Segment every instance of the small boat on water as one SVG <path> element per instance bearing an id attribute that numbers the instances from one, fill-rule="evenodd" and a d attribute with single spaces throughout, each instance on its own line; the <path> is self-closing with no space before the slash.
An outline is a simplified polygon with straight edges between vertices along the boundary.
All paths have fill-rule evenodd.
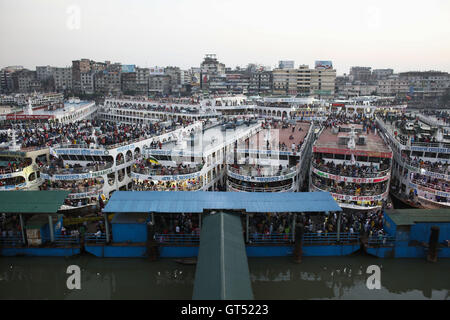
<path id="1" fill-rule="evenodd" d="M 180 264 L 187 265 L 196 265 L 197 261 L 197 259 L 195 258 L 185 258 L 183 259 L 175 259 L 174 261 Z"/>

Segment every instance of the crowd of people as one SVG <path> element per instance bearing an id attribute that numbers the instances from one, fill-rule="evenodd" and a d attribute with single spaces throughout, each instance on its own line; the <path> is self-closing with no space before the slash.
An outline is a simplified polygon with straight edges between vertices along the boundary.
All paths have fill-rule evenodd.
<path id="1" fill-rule="evenodd" d="M 337 164 L 332 161 L 326 161 L 317 157 L 312 163 L 315 168 L 321 171 L 340 176 L 362 178 L 372 178 L 387 175 L 386 170 L 389 170 L 389 159 L 384 160 L 380 163 L 379 168 L 375 167 L 371 162 L 370 166 L 362 165 L 357 162 L 354 164 Z"/>
<path id="2" fill-rule="evenodd" d="M 145 158 L 137 160 L 133 167 L 133 172 L 140 174 L 150 175 L 151 176 L 180 175 L 184 175 L 199 172 L 202 168 L 204 164 L 199 164 L 195 166 L 184 165 L 180 163 L 176 166 L 172 167 L 153 163 L 151 159 L 143 157 Z"/>
<path id="3" fill-rule="evenodd" d="M 438 190 L 446 192 L 450 192 L 450 181 L 444 179 L 440 179 L 424 175 L 422 175 L 418 173 L 414 173 L 412 179 L 413 183 L 428 187 L 435 190 Z"/>
<path id="4" fill-rule="evenodd" d="M 180 214 L 170 214 L 158 216 L 155 217 L 155 232 L 161 236 L 170 234 L 175 235 L 193 235 L 200 236 L 199 219 L 198 214 L 186 213 L 187 214 L 182 213 Z M 162 242 L 165 239 L 160 238 L 156 239 Z"/>
<path id="5" fill-rule="evenodd" d="M 355 196 L 371 196 L 380 195 L 387 191 L 388 180 L 380 183 L 363 184 L 352 183 L 338 182 L 334 180 L 326 179 L 314 175 L 310 178 L 312 178 L 312 184 L 321 190 L 339 194 Z"/>
<path id="6" fill-rule="evenodd" d="M 103 179 L 99 178 L 93 179 L 87 179 L 74 181 L 64 180 L 60 180 L 56 181 L 46 180 L 40 187 L 39 185 L 39 190 L 67 190 L 73 193 L 85 193 L 93 191 L 99 190 L 103 187 L 104 183 Z"/>
<path id="7" fill-rule="evenodd" d="M 440 110 L 434 110 L 426 109 L 422 111 L 423 114 L 427 116 L 431 116 L 435 118 L 439 121 L 443 122 L 445 124 L 450 124 L 450 114 L 448 111 Z"/>
<path id="8" fill-rule="evenodd" d="M 194 191 L 202 188 L 203 184 L 203 180 L 201 176 L 199 177 L 185 180 L 173 181 L 157 181 L 149 180 L 139 181 L 135 178 L 132 184 L 132 190 L 137 191 Z"/>
<path id="9" fill-rule="evenodd" d="M 427 170 L 428 171 L 447 175 L 450 174 L 450 167 L 448 162 L 445 163 L 440 161 L 433 162 L 429 161 L 424 161 L 424 160 L 417 157 L 412 158 L 405 155 L 404 157 L 403 155 L 403 161 L 412 166 Z"/>
<path id="10" fill-rule="evenodd" d="M 89 162 L 83 166 L 78 163 L 72 164 L 67 162 L 65 163 L 61 158 L 51 157 L 49 162 L 43 162 L 39 161 L 38 164 L 39 167 L 42 172 L 52 175 L 56 173 L 61 174 L 73 174 L 86 173 L 91 171 L 94 172 L 106 169 L 112 167 L 113 163 L 112 161 L 110 162 L 101 161 Z"/>
<path id="11" fill-rule="evenodd" d="M 32 162 L 30 158 L 1 158 L 0 161 L 0 174 L 6 174 L 21 171 L 26 167 L 28 167 Z"/>
<path id="12" fill-rule="evenodd" d="M 127 110 L 134 110 L 151 111 L 155 112 L 174 113 L 182 113 L 195 114 L 199 114 L 199 106 L 193 107 L 186 107 L 174 105 L 175 106 L 169 105 L 157 105 L 137 104 L 130 104 L 124 103 L 114 107 Z"/>
<path id="13" fill-rule="evenodd" d="M 251 164 L 241 165 L 234 164 L 229 167 L 231 171 L 237 174 L 241 175 L 257 177 L 261 177 L 280 176 L 285 175 L 289 173 L 295 172 L 296 167 L 282 166 L 281 164 L 278 166 L 265 166 L 253 164 L 249 165 Z"/>
<path id="14" fill-rule="evenodd" d="M 94 120 L 84 120 L 66 124 L 54 123 L 20 123 L 15 127 L 17 143 L 23 148 L 56 146 L 61 145 L 89 145 L 92 143 L 106 147 L 148 138 L 164 134 L 177 128 L 178 122 L 173 122 L 168 126 L 162 126 L 158 123 L 150 124 L 130 124 L 109 122 L 96 119 Z M 0 143 L 11 141 L 11 136 L 6 132 L 0 133 Z M 186 122 L 182 124 L 186 125 Z"/>
<path id="15" fill-rule="evenodd" d="M 293 214 L 279 213 L 273 213 L 269 214 L 254 214 L 249 220 L 249 238 L 250 242 L 256 241 L 262 237 L 269 240 L 271 236 L 280 236 L 288 241 L 292 240 L 291 234 L 293 233 L 293 220 L 295 216 Z M 366 214 L 364 213 L 341 213 L 340 232 L 349 234 L 362 235 L 366 237 L 383 236 L 386 234 L 383 228 L 383 216 L 381 210 L 376 210 Z M 295 225 L 302 224 L 304 234 L 310 234 L 325 235 L 328 233 L 337 233 L 338 229 L 338 213 L 303 214 L 296 214 Z"/>

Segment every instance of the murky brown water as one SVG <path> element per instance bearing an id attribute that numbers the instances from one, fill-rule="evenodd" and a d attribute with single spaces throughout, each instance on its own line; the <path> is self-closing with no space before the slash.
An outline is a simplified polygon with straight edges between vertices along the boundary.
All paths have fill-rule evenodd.
<path id="1" fill-rule="evenodd" d="M 420 259 L 379 259 L 361 255 L 346 257 L 305 257 L 301 264 L 294 264 L 291 258 L 250 258 L 249 263 L 253 291 L 256 299 L 446 299 L 450 299 L 450 260 L 440 260 L 435 265 Z M 170 259 L 163 259 L 154 263 L 143 259 L 102 259 L 89 256 L 80 256 L 69 258 L 0 257 L 0 299 L 191 299 L 194 285 L 195 266 L 180 265 Z M 74 264 L 81 267 L 81 290 L 68 290 L 65 282 L 69 276 L 66 272 L 67 267 Z M 374 264 L 381 266 L 381 290 L 369 290 L 366 286 L 368 275 L 366 271 L 367 267 Z"/>

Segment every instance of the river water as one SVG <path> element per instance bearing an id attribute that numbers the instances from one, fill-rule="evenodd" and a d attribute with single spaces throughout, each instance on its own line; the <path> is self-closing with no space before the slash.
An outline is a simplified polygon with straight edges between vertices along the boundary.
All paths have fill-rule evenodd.
<path id="1" fill-rule="evenodd" d="M 275 258 L 249 258 L 249 266 L 253 291 L 255 299 L 281 299 L 285 300 L 306 299 L 450 299 L 450 260 L 441 260 L 434 264 L 426 262 L 425 259 L 379 259 L 363 255 L 353 255 L 345 257 L 304 257 L 301 264 L 295 264 L 291 257 Z M 143 259 L 104 259 L 83 255 L 69 258 L 11 257 L 0 257 L 0 299 L 191 299 L 195 276 L 195 266 L 178 264 L 173 259 L 164 259 L 154 262 Z M 81 290 L 69 290 L 65 284 L 69 276 L 66 272 L 68 265 L 78 265 L 81 270 Z M 381 269 L 381 289 L 369 290 L 366 285 L 367 279 L 370 275 L 366 272 L 368 265 L 378 265 Z"/>

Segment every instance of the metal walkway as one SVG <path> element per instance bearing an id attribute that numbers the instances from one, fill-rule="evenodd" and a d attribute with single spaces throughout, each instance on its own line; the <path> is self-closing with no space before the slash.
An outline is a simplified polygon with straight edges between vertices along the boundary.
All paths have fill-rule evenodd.
<path id="1" fill-rule="evenodd" d="M 206 216 L 203 222 L 200 239 L 200 243 L 198 259 L 195 277 L 193 296 L 193 300 L 254 300 L 251 284 L 242 226 L 241 220 L 239 214 L 220 212 Z"/>

